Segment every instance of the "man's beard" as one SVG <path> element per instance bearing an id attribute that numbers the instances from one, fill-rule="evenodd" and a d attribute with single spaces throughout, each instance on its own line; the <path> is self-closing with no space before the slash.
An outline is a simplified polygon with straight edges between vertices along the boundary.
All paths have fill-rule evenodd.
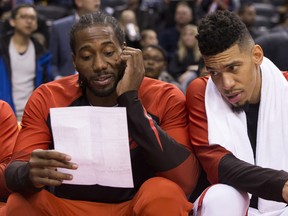
<path id="1" fill-rule="evenodd" d="M 97 89 L 92 86 L 87 78 L 83 77 L 79 72 L 79 75 L 78 82 L 84 93 L 85 92 L 86 92 L 88 88 L 95 96 L 100 97 L 106 97 L 110 95 L 114 92 L 115 92 L 117 85 L 119 81 L 116 76 L 115 80 L 118 80 L 113 83 L 113 85 L 108 88 L 104 89 Z"/>
<path id="2" fill-rule="evenodd" d="M 247 111 L 249 108 L 249 102 L 247 101 L 246 100 L 245 104 L 239 106 L 235 106 L 231 105 L 231 108 L 233 112 L 238 114 L 244 111 Z"/>
<path id="3" fill-rule="evenodd" d="M 87 89 L 88 88 L 95 96 L 100 97 L 106 97 L 110 95 L 115 92 L 118 84 L 121 79 L 123 78 L 126 67 L 126 63 L 122 62 L 118 65 L 118 74 L 114 75 L 115 81 L 113 85 L 113 86 L 108 89 L 104 90 L 101 90 L 93 88 L 93 86 L 91 86 L 88 79 L 81 75 L 81 73 L 79 73 L 78 78 L 78 82 L 84 93 Z M 104 74 L 108 72 L 103 71 L 102 72 L 98 72 Z"/>

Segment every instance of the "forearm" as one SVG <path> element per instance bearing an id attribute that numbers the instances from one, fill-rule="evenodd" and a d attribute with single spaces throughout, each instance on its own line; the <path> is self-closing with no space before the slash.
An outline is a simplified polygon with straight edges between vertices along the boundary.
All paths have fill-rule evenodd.
<path id="1" fill-rule="evenodd" d="M 288 178 L 288 173 L 283 171 L 279 171 L 275 170 L 252 165 L 238 159 L 231 154 L 223 157 L 220 163 L 219 168 L 219 179 L 221 183 L 224 183 L 248 192 L 258 197 L 262 198 L 281 202 L 285 202 L 282 193 L 285 182 L 287 182 Z"/>
<path id="2" fill-rule="evenodd" d="M 5 173 L 5 177 L 7 185 L 7 186 L 10 190 L 14 192 L 25 193 L 32 193 L 38 191 L 42 189 L 35 188 L 30 180 L 29 175 L 29 166 L 28 162 L 16 161 L 14 161 L 6 168 Z"/>

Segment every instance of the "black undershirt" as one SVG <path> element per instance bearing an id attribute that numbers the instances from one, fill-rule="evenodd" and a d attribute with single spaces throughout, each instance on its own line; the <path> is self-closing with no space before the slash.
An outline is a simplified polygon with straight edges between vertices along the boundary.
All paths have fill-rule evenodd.
<path id="1" fill-rule="evenodd" d="M 245 109 L 247 124 L 247 129 L 248 135 L 251 145 L 253 151 L 254 159 L 255 161 L 256 151 L 257 132 L 258 115 L 259 111 L 259 103 L 257 104 L 249 104 L 249 106 Z M 252 196 L 250 202 L 250 207 L 252 207 L 258 209 L 258 197 L 254 196 Z"/>

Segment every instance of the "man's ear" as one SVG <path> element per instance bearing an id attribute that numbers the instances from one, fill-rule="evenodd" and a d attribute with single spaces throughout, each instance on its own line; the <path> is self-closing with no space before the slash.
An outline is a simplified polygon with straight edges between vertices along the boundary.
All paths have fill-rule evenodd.
<path id="1" fill-rule="evenodd" d="M 9 20 L 10 27 L 11 25 L 14 29 L 15 25 L 15 20 L 11 18 Z"/>
<path id="2" fill-rule="evenodd" d="M 261 64 L 263 60 L 264 54 L 262 49 L 260 45 L 256 44 L 257 45 L 254 45 L 252 52 L 253 57 L 255 64 L 259 65 L 257 66 L 261 65 Z"/>

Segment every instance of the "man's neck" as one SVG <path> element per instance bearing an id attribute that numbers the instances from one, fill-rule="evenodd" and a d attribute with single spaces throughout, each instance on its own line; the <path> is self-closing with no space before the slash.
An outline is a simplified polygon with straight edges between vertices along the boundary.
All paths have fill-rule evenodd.
<path id="1" fill-rule="evenodd" d="M 12 43 L 13 43 L 15 47 L 19 54 L 20 53 L 25 53 L 27 50 L 29 43 L 29 39 L 30 39 L 29 37 L 25 37 L 22 35 L 17 34 L 15 33 L 12 37 Z"/>
<path id="2" fill-rule="evenodd" d="M 95 106 L 108 107 L 112 107 L 117 105 L 117 97 L 116 93 L 114 94 L 112 94 L 106 97 L 98 97 L 94 95 L 90 92 L 86 92 L 86 96 L 88 101 L 91 106 Z"/>

